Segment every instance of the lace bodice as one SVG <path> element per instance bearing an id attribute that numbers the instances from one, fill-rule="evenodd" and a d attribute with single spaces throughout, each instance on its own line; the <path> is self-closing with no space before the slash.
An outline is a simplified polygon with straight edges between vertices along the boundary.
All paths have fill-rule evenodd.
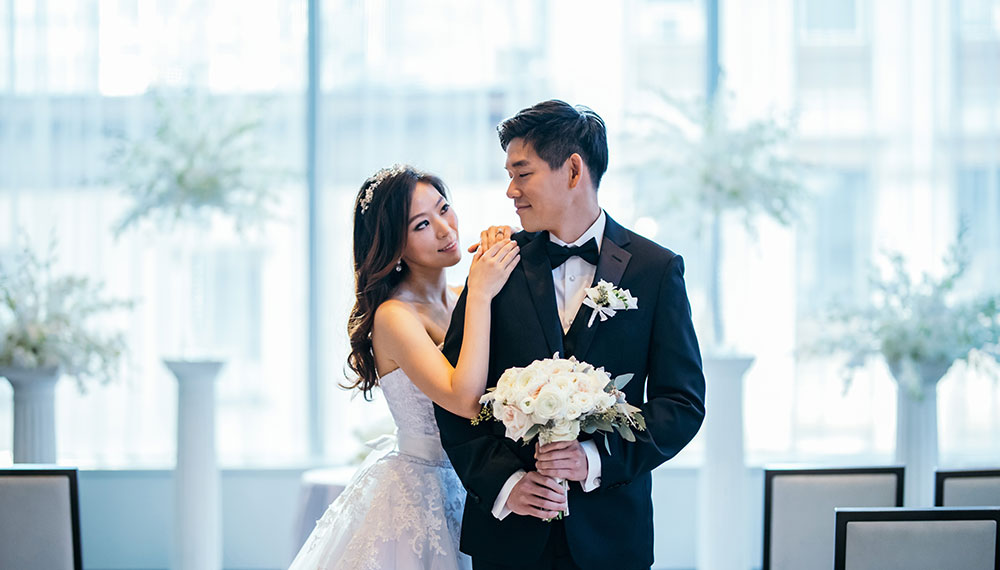
<path id="1" fill-rule="evenodd" d="M 432 436 L 438 436 L 439 432 L 434 414 L 433 402 L 419 388 L 412 383 L 402 369 L 396 369 L 380 378 L 379 383 L 384 394 L 391 414 L 396 424 L 400 434 Z"/>

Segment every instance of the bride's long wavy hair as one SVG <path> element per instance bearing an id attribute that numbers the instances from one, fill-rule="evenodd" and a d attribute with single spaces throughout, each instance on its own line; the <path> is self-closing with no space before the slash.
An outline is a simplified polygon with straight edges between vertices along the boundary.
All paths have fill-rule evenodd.
<path id="1" fill-rule="evenodd" d="M 378 374 L 372 349 L 372 333 L 375 310 L 389 298 L 408 273 L 406 263 L 401 260 L 406 241 L 412 195 L 418 181 L 429 184 L 447 199 L 447 188 L 440 178 L 407 165 L 398 165 L 379 171 L 363 183 L 355 200 L 353 242 L 356 299 L 348 320 L 348 330 L 351 348 L 347 364 L 356 376 L 342 386 L 349 389 L 358 388 L 369 401 L 373 388 L 378 385 Z"/>

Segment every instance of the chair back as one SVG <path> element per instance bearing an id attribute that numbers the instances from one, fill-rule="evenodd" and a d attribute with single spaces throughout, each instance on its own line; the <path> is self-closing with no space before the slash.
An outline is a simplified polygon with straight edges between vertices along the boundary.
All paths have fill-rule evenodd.
<path id="1" fill-rule="evenodd" d="M 837 509 L 834 570 L 935 570 L 955 568 L 965 570 L 1000 570 L 1000 508 L 984 507 L 943 507 L 939 508 L 851 509 Z"/>
<path id="2" fill-rule="evenodd" d="M 935 506 L 993 506 L 1000 507 L 1000 469 L 970 469 L 966 470 L 937 470 L 935 480 Z"/>
<path id="3" fill-rule="evenodd" d="M 9 570 L 47 569 L 56 570 L 82 570 L 78 504 L 77 472 L 75 468 L 46 467 L 0 468 L 0 569 Z"/>
<path id="4" fill-rule="evenodd" d="M 887 507 L 902 506 L 904 469 L 900 466 L 889 467 L 764 469 L 764 518 L 763 570 L 829 570 L 834 551 L 834 509 L 838 507 Z"/>

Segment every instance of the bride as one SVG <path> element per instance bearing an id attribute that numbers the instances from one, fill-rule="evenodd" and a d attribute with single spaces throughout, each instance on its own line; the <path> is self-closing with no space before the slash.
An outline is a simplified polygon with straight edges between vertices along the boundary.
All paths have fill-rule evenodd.
<path id="1" fill-rule="evenodd" d="M 459 551 L 459 535 L 465 492 L 441 446 L 431 401 L 456 414 L 471 418 L 479 413 L 479 398 L 485 391 L 490 333 L 490 305 L 521 258 L 508 228 L 495 228 L 483 233 L 470 267 L 463 348 L 454 369 L 440 350 L 459 291 L 447 287 L 444 270 L 460 261 L 456 216 L 447 200 L 445 184 L 437 177 L 403 165 L 378 171 L 363 184 L 356 199 L 354 217 L 354 259 L 357 298 L 348 325 L 352 349 L 347 362 L 358 378 L 352 385 L 369 398 L 376 385 L 382 389 L 397 428 L 396 442 L 373 452 L 355 474 L 345 491 L 330 505 L 291 564 L 291 570 L 346 569 L 423 569 L 446 570 L 471 567 L 470 559 Z"/>

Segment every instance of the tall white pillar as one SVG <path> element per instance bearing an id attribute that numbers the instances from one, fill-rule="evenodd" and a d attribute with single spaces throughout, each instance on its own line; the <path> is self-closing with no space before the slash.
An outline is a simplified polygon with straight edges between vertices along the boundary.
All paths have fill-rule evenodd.
<path id="1" fill-rule="evenodd" d="M 222 565 L 222 548 L 220 478 L 217 462 L 215 440 L 215 381 L 224 363 L 210 360 L 198 361 L 164 360 L 165 364 L 178 380 L 177 423 L 177 458 L 174 476 L 174 540 L 172 568 L 176 570 L 219 570 Z"/>
<path id="2" fill-rule="evenodd" d="M 743 378 L 753 361 L 751 356 L 713 356 L 704 357 L 704 372 L 706 380 L 706 417 L 702 429 L 705 448 L 705 456 L 699 483 L 699 502 L 697 567 L 701 570 L 747 570 L 750 566 L 747 547 L 749 543 L 747 523 L 747 480 L 744 453 L 743 394 Z"/>

